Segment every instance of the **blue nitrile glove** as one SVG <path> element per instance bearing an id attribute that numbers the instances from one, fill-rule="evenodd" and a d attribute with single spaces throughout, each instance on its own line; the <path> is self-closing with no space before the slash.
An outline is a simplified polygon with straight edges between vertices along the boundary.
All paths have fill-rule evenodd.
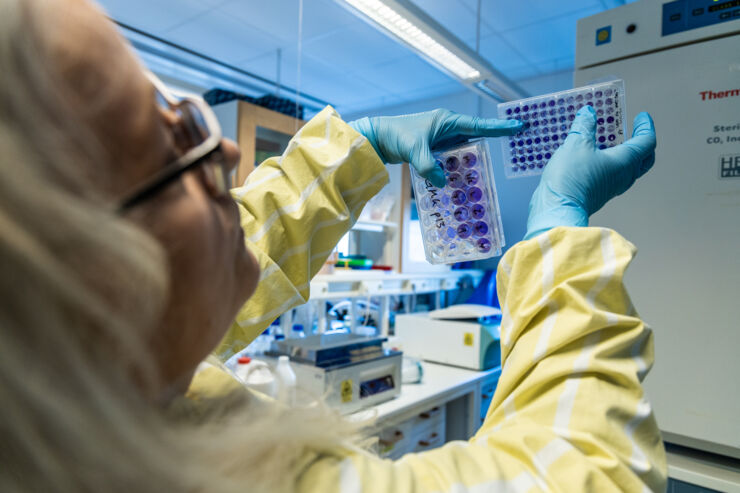
<path id="1" fill-rule="evenodd" d="M 367 117 L 348 123 L 351 127 L 368 139 L 383 162 L 388 163 L 408 162 L 413 165 L 420 175 L 428 179 L 437 187 L 444 187 L 445 179 L 443 170 L 436 166 L 431 149 L 440 149 L 476 137 L 494 137 L 514 134 L 520 132 L 524 124 L 517 120 L 507 120 L 487 119 L 457 114 L 448 110 L 438 109 L 429 112 L 393 117 Z"/>
<path id="2" fill-rule="evenodd" d="M 587 226 L 589 216 L 599 210 L 607 201 L 629 189 L 633 183 L 653 166 L 655 159 L 656 136 L 653 122 L 649 114 L 642 112 L 634 120 L 632 138 L 623 144 L 600 151 L 595 144 L 596 114 L 591 106 L 585 106 L 579 110 L 567 138 L 548 163 L 530 202 L 526 240 L 557 226 Z"/>

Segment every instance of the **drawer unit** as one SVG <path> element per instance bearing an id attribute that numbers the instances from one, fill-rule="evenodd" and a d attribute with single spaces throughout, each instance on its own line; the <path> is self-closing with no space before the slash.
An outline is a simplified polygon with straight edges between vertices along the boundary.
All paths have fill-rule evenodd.
<path id="1" fill-rule="evenodd" d="M 445 443 L 446 414 L 444 405 L 427 410 L 400 423 L 383 428 L 378 435 L 378 450 L 380 455 L 385 458 L 396 459 L 408 453 L 433 449 Z"/>

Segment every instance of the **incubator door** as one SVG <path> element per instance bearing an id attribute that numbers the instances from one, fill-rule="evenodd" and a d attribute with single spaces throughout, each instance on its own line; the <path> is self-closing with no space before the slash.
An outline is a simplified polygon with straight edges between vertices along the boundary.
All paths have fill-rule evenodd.
<path id="1" fill-rule="evenodd" d="M 614 228 L 637 246 L 638 254 L 628 273 L 626 283 L 638 313 L 655 330 L 655 365 L 646 382 L 647 392 L 667 441 L 740 458 L 740 365 L 737 354 L 740 347 L 740 180 L 740 50 L 740 37 L 736 34 L 715 39 L 686 44 L 673 48 L 642 46 L 642 53 L 576 71 L 576 87 L 598 78 L 613 75 L 625 80 L 629 131 L 636 112 L 648 110 L 655 118 L 658 140 L 655 167 L 623 196 L 619 197 L 592 218 L 592 225 Z M 612 24 L 614 32 L 620 32 L 621 18 L 600 25 Z M 646 19 L 636 29 L 654 29 Z M 593 44 L 590 34 L 581 38 Z"/>

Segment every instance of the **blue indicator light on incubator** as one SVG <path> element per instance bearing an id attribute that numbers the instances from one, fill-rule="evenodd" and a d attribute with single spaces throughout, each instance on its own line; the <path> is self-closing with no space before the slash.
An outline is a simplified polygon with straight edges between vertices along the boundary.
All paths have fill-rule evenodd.
<path id="1" fill-rule="evenodd" d="M 608 26 L 597 29 L 596 34 L 596 44 L 597 46 L 609 43 L 611 42 L 611 26 Z"/>

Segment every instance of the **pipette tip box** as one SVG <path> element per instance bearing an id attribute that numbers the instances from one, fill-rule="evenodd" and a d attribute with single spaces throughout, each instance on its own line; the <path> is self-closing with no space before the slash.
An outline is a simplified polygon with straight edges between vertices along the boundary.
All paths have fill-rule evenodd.
<path id="1" fill-rule="evenodd" d="M 411 173 L 426 257 L 431 264 L 447 264 L 465 261 L 479 260 L 501 255 L 505 243 L 488 144 L 483 138 L 435 153 L 436 164 L 444 170 L 446 185 L 442 188 L 438 188 L 421 176 L 411 166 Z"/>

